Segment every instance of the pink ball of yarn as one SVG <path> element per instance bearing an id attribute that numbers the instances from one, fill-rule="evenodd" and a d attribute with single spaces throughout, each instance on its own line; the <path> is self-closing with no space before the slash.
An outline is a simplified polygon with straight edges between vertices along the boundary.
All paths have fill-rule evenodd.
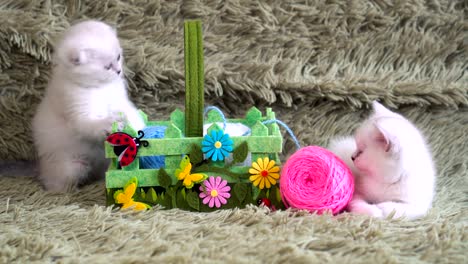
<path id="1" fill-rule="evenodd" d="M 339 213 L 344 209 L 351 199 L 354 191 L 354 179 L 351 171 L 344 162 L 331 152 L 326 149 L 315 146 L 309 146 L 301 149 L 291 156 L 281 170 L 280 187 L 281 196 L 286 208 L 290 207 L 299 209 L 303 209 L 320 214 L 328 210 L 335 214 Z"/>

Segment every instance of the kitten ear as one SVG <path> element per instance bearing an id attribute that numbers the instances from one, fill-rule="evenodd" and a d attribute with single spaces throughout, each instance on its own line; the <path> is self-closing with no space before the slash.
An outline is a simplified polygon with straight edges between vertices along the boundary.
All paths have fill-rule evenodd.
<path id="1" fill-rule="evenodd" d="M 376 131 L 374 137 L 374 139 L 382 149 L 386 152 L 388 152 L 394 148 L 395 144 L 395 142 L 393 142 L 391 138 L 385 130 L 376 124 L 375 125 Z"/>
<path id="2" fill-rule="evenodd" d="M 372 104 L 373 109 L 375 114 L 378 115 L 386 115 L 384 114 L 394 113 L 388 109 L 378 102 L 377 101 L 373 101 Z"/>
<path id="3" fill-rule="evenodd" d="M 87 53 L 85 50 L 79 49 L 74 49 L 70 50 L 67 56 L 69 61 L 74 65 L 81 65 L 86 63 L 88 58 L 87 57 Z"/>

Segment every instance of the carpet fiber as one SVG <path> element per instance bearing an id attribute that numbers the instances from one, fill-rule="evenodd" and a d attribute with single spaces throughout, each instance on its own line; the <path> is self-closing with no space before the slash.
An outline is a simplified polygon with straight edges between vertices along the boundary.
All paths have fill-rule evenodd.
<path id="1" fill-rule="evenodd" d="M 162 261 L 173 263 L 205 262 L 268 263 L 467 263 L 468 254 L 468 89 L 466 31 L 466 4 L 462 1 L 240 1 L 66 1 L 39 1 L 13 0 L 0 2 L 0 160 L 8 160 L 0 166 L 0 263 L 60 262 L 135 263 Z M 134 101 L 154 119 L 164 119 L 175 107 L 183 108 L 184 85 L 183 68 L 183 19 L 202 18 L 204 30 L 206 73 L 206 104 L 220 106 L 228 117 L 239 117 L 254 104 L 262 110 L 267 106 L 272 107 L 278 118 L 290 126 L 303 145 L 326 145 L 332 136 L 349 134 L 368 113 L 368 102 L 377 99 L 411 119 L 427 136 L 437 164 L 437 191 L 434 208 L 421 220 L 381 220 L 347 214 L 318 216 L 298 211 L 269 212 L 256 206 L 235 210 L 222 210 L 212 213 L 194 213 L 156 208 L 140 213 L 114 211 L 105 207 L 104 182 L 94 183 L 73 194 L 53 194 L 45 192 L 33 177 L 32 160 L 11 167 L 12 160 L 31 160 L 35 157 L 30 138 L 30 119 L 43 93 L 49 74 L 52 40 L 74 20 L 83 18 L 99 18 L 117 27 L 124 46 L 131 94 Z M 294 151 L 294 144 L 285 133 L 283 161 Z"/>

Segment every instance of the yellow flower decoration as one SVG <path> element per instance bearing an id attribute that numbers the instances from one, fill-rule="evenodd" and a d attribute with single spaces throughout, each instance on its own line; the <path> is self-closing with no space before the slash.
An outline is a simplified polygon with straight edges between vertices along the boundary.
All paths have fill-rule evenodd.
<path id="1" fill-rule="evenodd" d="M 183 184 L 186 188 L 190 188 L 189 189 L 193 187 L 195 183 L 199 183 L 203 181 L 207 178 L 207 175 L 199 173 L 191 174 L 192 165 L 188 156 L 184 156 L 180 164 L 180 168 L 176 169 L 175 173 L 177 177 L 179 180 L 183 180 Z"/>
<path id="2" fill-rule="evenodd" d="M 260 158 L 255 162 L 252 163 L 252 168 L 249 169 L 249 173 L 253 175 L 248 178 L 252 181 L 254 186 L 258 186 L 260 189 L 269 188 L 273 185 L 275 185 L 280 176 L 279 172 L 280 168 L 277 166 L 275 166 L 275 161 L 271 160 L 267 157 L 263 158 Z"/>
<path id="3" fill-rule="evenodd" d="M 135 176 L 134 178 L 130 179 L 128 183 L 125 185 L 124 190 L 120 190 L 114 193 L 114 197 L 115 203 L 119 204 L 123 204 L 122 205 L 121 209 L 133 208 L 135 210 L 145 210 L 151 207 L 147 204 L 141 202 L 137 202 L 133 200 L 133 195 L 134 195 L 137 188 L 137 180 Z"/>

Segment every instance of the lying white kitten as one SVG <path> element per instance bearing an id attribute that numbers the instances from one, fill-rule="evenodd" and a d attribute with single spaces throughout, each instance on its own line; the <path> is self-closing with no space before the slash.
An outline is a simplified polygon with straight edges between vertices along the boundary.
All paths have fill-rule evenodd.
<path id="1" fill-rule="evenodd" d="M 33 128 L 34 138 L 40 164 L 40 179 L 47 190 L 60 192 L 72 190 L 80 184 L 91 178 L 99 178 L 103 176 L 107 168 L 108 163 L 104 155 L 104 141 L 106 136 L 111 130 L 113 121 L 126 121 L 136 130 L 143 129 L 144 123 L 128 97 L 122 71 L 122 51 L 115 30 L 102 22 L 94 21 L 84 21 L 73 26 L 68 30 L 55 48 L 53 73 L 48 85 L 44 98 L 38 108 L 33 121 Z M 120 111 L 124 113 L 123 117 L 119 116 Z"/>
<path id="2" fill-rule="evenodd" d="M 394 217 L 405 216 L 411 220 L 425 215 L 431 206 L 434 194 L 435 176 L 435 169 L 430 152 L 423 137 L 417 128 L 401 115 L 392 112 L 377 102 L 373 102 L 374 113 L 359 127 L 355 134 L 355 138 L 334 139 L 328 148 L 346 162 L 355 176 L 355 193 L 352 200 L 348 206 L 350 212 L 369 215 L 382 218 L 386 217 L 395 211 Z"/>

